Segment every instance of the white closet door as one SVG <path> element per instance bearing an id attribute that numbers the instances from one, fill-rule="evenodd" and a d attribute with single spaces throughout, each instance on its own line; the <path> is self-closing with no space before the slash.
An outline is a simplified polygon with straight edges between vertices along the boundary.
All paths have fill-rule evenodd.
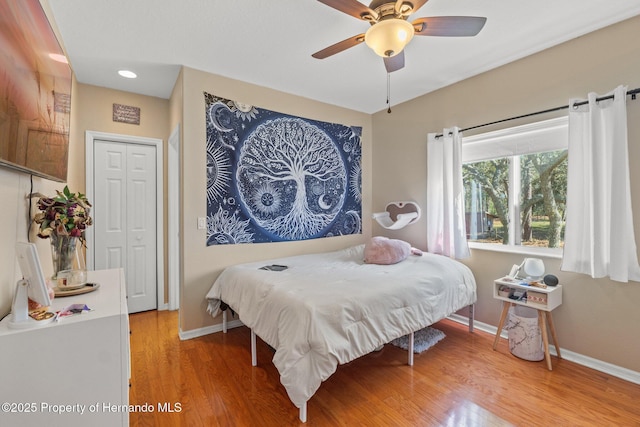
<path id="1" fill-rule="evenodd" d="M 93 213 L 95 224 L 95 269 L 104 269 L 124 267 L 125 271 L 129 312 L 133 313 L 157 308 L 156 227 L 156 147 L 137 144 L 129 144 L 96 140 L 94 152 L 95 196 Z"/>

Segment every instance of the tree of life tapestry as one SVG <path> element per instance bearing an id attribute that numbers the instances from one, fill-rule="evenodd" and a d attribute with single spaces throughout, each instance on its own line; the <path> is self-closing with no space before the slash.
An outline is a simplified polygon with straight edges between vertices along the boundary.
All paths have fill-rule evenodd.
<path id="1" fill-rule="evenodd" d="M 207 203 L 207 245 L 291 241 L 361 233 L 361 128 L 300 118 L 218 97 L 205 92 Z"/>

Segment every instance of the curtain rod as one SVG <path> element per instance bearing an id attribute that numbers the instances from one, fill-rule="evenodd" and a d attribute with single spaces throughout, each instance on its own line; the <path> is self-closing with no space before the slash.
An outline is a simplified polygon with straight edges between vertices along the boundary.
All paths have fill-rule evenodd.
<path id="1" fill-rule="evenodd" d="M 557 107 L 535 112 L 522 115 L 499 120 L 491 122 L 473 126 L 461 129 L 459 132 L 462 132 L 479 128 L 501 123 L 508 121 L 524 118 L 547 113 L 568 109 L 571 105 L 566 105 Z M 636 100 L 636 94 L 640 93 L 640 87 L 632 90 L 627 91 L 626 94 L 631 96 L 632 100 Z M 613 99 L 614 95 L 605 96 L 596 98 L 596 102 L 598 102 L 609 99 Z M 573 107 L 575 107 L 588 104 L 589 101 L 581 101 L 573 103 Z M 439 138 L 443 136 L 442 134 L 438 134 L 434 137 Z"/>

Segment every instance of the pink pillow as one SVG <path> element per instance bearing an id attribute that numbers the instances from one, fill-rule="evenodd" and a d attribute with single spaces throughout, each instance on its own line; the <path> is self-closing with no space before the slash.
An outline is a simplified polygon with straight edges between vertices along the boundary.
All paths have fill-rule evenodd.
<path id="1" fill-rule="evenodd" d="M 411 245 L 407 242 L 395 239 L 390 239 L 380 236 L 375 236 L 365 245 L 364 254 L 364 261 L 365 263 L 386 265 L 400 262 L 407 258 L 411 252 Z"/>

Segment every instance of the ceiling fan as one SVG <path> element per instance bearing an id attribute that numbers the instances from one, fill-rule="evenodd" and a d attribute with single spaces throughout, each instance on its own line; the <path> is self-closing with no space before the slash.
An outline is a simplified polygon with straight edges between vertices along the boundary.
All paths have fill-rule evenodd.
<path id="1" fill-rule="evenodd" d="M 369 22 L 371 26 L 366 32 L 349 38 L 332 45 L 313 54 L 314 58 L 323 59 L 343 51 L 364 42 L 377 54 L 383 58 L 386 69 L 389 74 L 404 67 L 404 48 L 415 35 L 426 36 L 467 37 L 477 35 L 486 22 L 486 17 L 456 16 L 426 17 L 419 18 L 411 22 L 407 21 L 408 17 L 422 7 L 429 0 L 373 0 L 368 7 L 356 0 L 317 0 L 324 4 L 356 18 Z"/>

